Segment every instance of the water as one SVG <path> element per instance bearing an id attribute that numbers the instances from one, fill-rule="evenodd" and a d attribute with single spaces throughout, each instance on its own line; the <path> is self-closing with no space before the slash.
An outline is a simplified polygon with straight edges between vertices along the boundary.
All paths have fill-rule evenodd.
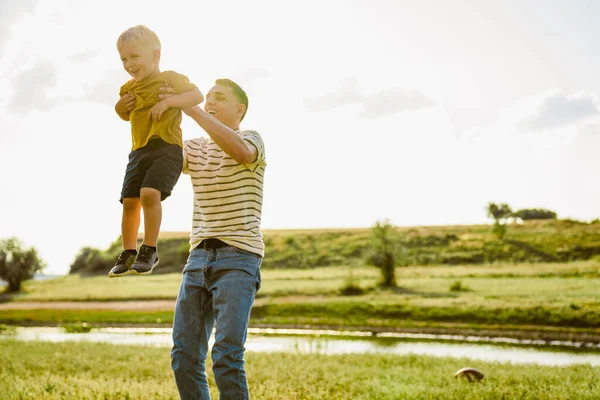
<path id="1" fill-rule="evenodd" d="M 329 354 L 410 354 L 473 359 L 493 362 L 530 363 L 542 365 L 558 365 L 589 364 L 593 366 L 600 366 L 600 345 L 563 342 L 550 343 L 499 338 L 491 339 L 444 335 L 388 334 L 378 338 L 370 338 L 370 332 L 313 331 L 282 329 L 250 329 L 246 346 L 247 351 L 262 352 L 281 352 Z M 0 334 L 0 339 L 13 338 L 19 340 L 31 340 L 57 342 L 75 341 L 80 342 L 102 342 L 126 345 L 144 345 L 170 348 L 172 345 L 171 328 L 97 328 L 88 333 L 65 333 L 64 328 L 46 327 L 19 327 L 15 334 Z M 569 345 L 574 349 L 568 350 Z"/>

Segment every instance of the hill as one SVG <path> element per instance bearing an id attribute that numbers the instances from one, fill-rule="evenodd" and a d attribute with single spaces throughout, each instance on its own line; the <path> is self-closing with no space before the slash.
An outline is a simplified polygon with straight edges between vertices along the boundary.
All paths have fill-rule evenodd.
<path id="1" fill-rule="evenodd" d="M 508 226 L 508 232 L 502 241 L 493 236 L 491 225 L 422 226 L 418 227 L 397 227 L 394 231 L 393 240 L 397 266 L 414 265 L 444 265 L 510 263 L 564 262 L 589 259 L 600 254 L 600 222 L 588 223 L 570 220 L 537 220 Z M 371 230 L 367 228 L 348 229 L 263 230 L 266 247 L 262 268 L 309 268 L 342 265 L 354 266 L 368 264 L 371 254 L 370 242 Z M 159 241 L 161 267 L 157 273 L 180 272 L 185 264 L 189 249 L 188 232 L 162 232 Z M 71 267 L 71 273 L 102 274 L 109 270 L 120 249 L 120 241 L 116 240 L 107 250 L 83 248 Z"/>

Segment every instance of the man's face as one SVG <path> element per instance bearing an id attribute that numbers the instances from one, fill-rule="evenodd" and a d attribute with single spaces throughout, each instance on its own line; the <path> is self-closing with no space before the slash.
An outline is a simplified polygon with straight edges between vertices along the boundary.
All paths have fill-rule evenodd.
<path id="1" fill-rule="evenodd" d="M 206 97 L 204 108 L 204 110 L 222 123 L 233 129 L 238 129 L 239 125 L 245 106 L 238 101 L 233 91 L 230 87 L 222 85 L 215 85 L 209 92 Z"/>
<path id="2" fill-rule="evenodd" d="M 154 50 L 146 49 L 137 45 L 134 43 L 128 42 L 130 43 L 124 43 L 119 50 L 124 69 L 136 80 L 140 81 L 156 73 L 157 65 L 158 50 Z"/>

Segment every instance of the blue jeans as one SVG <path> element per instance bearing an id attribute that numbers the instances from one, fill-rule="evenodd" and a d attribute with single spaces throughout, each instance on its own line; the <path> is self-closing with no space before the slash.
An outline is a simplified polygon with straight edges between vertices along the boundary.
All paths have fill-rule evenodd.
<path id="1" fill-rule="evenodd" d="M 215 380 L 222 400 L 236 399 L 242 400 L 249 399 L 249 395 L 243 357 L 251 308 L 256 294 L 261 284 L 260 266 L 262 261 L 261 256 L 231 246 L 205 250 L 198 248 L 192 250 L 185 267 L 175 309 L 173 331 L 172 366 L 180 396 L 182 400 L 210 399 L 205 363 L 208 355 L 208 342 L 213 329 L 213 324 L 216 324 L 215 341 L 211 351 Z"/>

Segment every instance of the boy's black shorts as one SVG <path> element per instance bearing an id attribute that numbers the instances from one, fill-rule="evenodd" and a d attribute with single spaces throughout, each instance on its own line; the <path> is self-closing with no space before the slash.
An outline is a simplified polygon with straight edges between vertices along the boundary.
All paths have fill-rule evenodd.
<path id="1" fill-rule="evenodd" d="M 166 199 L 170 195 L 182 172 L 183 164 L 183 151 L 181 147 L 175 144 L 171 144 L 166 142 L 161 139 L 150 140 L 147 145 L 130 153 L 129 160 L 126 170 L 120 201 L 122 204 L 124 198 L 139 198 L 141 187 L 147 187 L 156 189 L 161 192 L 161 201 Z"/>

